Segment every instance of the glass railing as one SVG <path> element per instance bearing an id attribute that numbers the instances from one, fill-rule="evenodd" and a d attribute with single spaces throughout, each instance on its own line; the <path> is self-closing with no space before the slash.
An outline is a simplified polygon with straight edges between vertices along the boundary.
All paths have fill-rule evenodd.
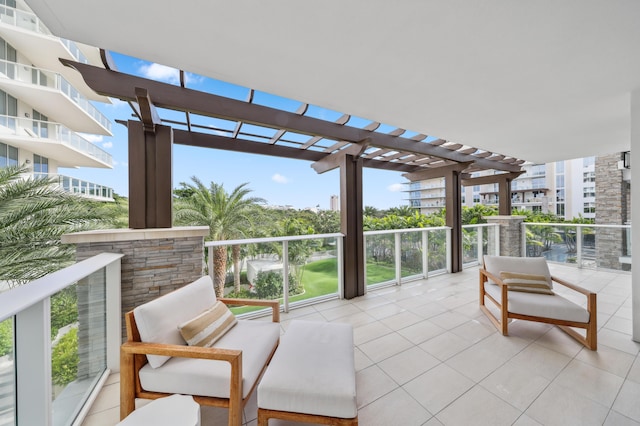
<path id="1" fill-rule="evenodd" d="M 101 200 L 113 200 L 113 188 L 108 187 L 80 179 L 64 175 L 45 173 L 34 173 L 34 178 L 51 178 L 56 180 L 62 189 L 66 192 L 76 194 L 88 198 L 93 198 Z"/>
<path id="2" fill-rule="evenodd" d="M 88 58 L 84 55 L 75 42 L 63 38 L 59 38 L 62 43 L 77 61 L 83 63 L 88 64 L 89 62 Z"/>
<path id="3" fill-rule="evenodd" d="M 215 284 L 224 283 L 224 295 L 233 297 L 267 299 L 280 298 L 286 312 L 290 307 L 314 303 L 333 297 L 341 297 L 343 261 L 342 234 L 324 234 L 206 242 L 208 270 Z M 451 271 L 450 227 L 432 227 L 396 230 L 364 231 L 366 285 L 370 288 L 388 285 L 396 285 Z M 497 224 L 465 225 L 463 229 L 464 247 L 464 267 L 478 266 L 483 254 L 499 254 L 499 228 Z M 256 309 L 246 308 L 234 308 L 237 314 L 243 314 Z M 227 258 L 231 264 L 227 265 Z"/>
<path id="4" fill-rule="evenodd" d="M 106 379 L 110 370 L 119 368 L 119 348 L 121 340 L 120 313 L 120 260 L 123 255 L 104 253 L 16 288 L 5 288 L 0 297 L 0 425 L 69 425 L 82 420 L 88 411 L 87 402 L 100 388 Z"/>
<path id="5" fill-rule="evenodd" d="M 110 154 L 73 131 L 58 123 L 36 120 L 25 118 L 2 115 L 0 115 L 0 129 L 3 127 L 10 130 L 17 136 L 26 135 L 58 141 L 65 145 L 72 147 L 111 166 L 113 165 L 113 160 Z"/>
<path id="6" fill-rule="evenodd" d="M 3 5 L 0 5 L 0 22 L 4 24 L 12 25 L 20 28 L 36 32 L 45 35 L 53 35 L 50 31 L 34 13 Z"/>
<path id="7" fill-rule="evenodd" d="M 342 290 L 342 234 L 309 235 L 206 242 L 208 271 L 217 287 L 224 282 L 223 294 L 228 297 L 267 299 L 281 299 L 286 313 L 290 306 L 299 306 L 334 297 L 339 297 Z M 245 308 L 233 308 L 236 314 L 248 313 L 257 309 Z M 231 265 L 223 266 L 227 258 L 231 259 Z"/>
<path id="8" fill-rule="evenodd" d="M 90 101 L 68 82 L 61 74 L 23 64 L 2 60 L 0 60 L 0 73 L 10 79 L 19 82 L 48 88 L 58 90 L 77 105 L 103 127 L 111 133 L 111 123 L 108 118 L 101 113 Z"/>
<path id="9" fill-rule="evenodd" d="M 522 223 L 523 239 L 523 256 L 530 257 L 544 256 L 548 261 L 571 264 L 578 267 L 620 270 L 630 271 L 631 263 L 631 225 L 562 224 L 558 223 Z"/>

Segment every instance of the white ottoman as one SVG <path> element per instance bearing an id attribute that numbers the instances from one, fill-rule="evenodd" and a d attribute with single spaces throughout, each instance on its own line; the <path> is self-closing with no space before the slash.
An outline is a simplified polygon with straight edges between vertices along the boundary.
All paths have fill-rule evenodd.
<path id="1" fill-rule="evenodd" d="M 157 399 L 134 411 L 117 425 L 121 426 L 200 426 L 200 406 L 195 402 L 191 396 L 181 395 L 174 395 Z"/>
<path id="2" fill-rule="evenodd" d="M 258 426 L 267 426 L 269 418 L 333 425 L 354 426 L 358 424 L 356 397 L 356 388 L 352 326 L 348 324 L 315 322 L 294 320 L 281 338 L 280 343 L 257 388 L 258 416 Z"/>

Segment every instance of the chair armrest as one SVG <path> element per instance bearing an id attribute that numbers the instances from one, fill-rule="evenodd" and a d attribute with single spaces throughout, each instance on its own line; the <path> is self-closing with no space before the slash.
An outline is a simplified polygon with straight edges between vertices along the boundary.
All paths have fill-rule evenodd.
<path id="1" fill-rule="evenodd" d="M 500 278 L 494 275 L 485 269 L 481 268 L 479 273 L 483 275 L 494 282 L 501 287 L 506 286 L 507 286 Z"/>
<path id="2" fill-rule="evenodd" d="M 280 322 L 280 306 L 278 300 L 268 300 L 252 299 L 220 298 L 216 299 L 228 305 L 251 306 L 258 306 L 271 307 L 272 311 L 272 322 Z"/>
<path id="3" fill-rule="evenodd" d="M 553 276 L 551 277 L 552 281 L 556 282 L 570 289 L 588 296 L 596 293 L 589 291 L 589 290 L 571 283 L 560 278 Z"/>
<path id="4" fill-rule="evenodd" d="M 227 361 L 231 363 L 242 356 L 242 351 L 238 350 L 192 346 L 139 342 L 129 342 L 121 344 L 121 351 L 128 354 L 153 355 L 157 355 L 187 358 L 194 358 Z"/>

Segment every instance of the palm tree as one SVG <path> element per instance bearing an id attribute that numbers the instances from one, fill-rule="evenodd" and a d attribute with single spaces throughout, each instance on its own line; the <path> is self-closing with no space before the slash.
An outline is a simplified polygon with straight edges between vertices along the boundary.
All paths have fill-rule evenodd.
<path id="1" fill-rule="evenodd" d="M 231 193 L 227 193 L 222 185 L 211 182 L 208 189 L 196 176 L 192 177 L 193 184 L 181 183 L 182 190 L 192 191 L 191 195 L 187 197 L 176 199 L 175 210 L 175 223 L 183 225 L 208 225 L 210 230 L 209 240 L 220 240 L 239 239 L 244 237 L 246 231 L 250 228 L 252 219 L 256 217 L 258 204 L 266 202 L 262 198 L 246 196 L 252 191 L 245 186 L 249 183 L 244 183 L 236 187 Z M 223 297 L 227 265 L 227 246 L 215 246 L 212 251 L 214 269 L 213 274 L 217 297 Z M 236 293 L 240 291 L 240 246 L 235 244 L 232 248 L 232 255 L 234 267 L 234 285 Z"/>
<path id="2" fill-rule="evenodd" d="M 53 179 L 31 178 L 25 179 L 21 177 L 30 170 L 24 166 L 0 167 L 0 281 L 5 281 L 12 287 L 41 277 L 73 263 L 75 255 L 75 246 L 61 243 L 60 238 L 63 234 L 99 227 L 100 222 L 95 215 L 91 213 L 89 205 L 76 196 L 63 192 Z"/>

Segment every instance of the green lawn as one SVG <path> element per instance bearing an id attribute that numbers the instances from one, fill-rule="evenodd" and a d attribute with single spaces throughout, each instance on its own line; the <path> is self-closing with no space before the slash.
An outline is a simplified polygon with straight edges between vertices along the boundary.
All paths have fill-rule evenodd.
<path id="1" fill-rule="evenodd" d="M 336 258 L 328 258 L 309 263 L 306 266 L 302 278 L 305 293 L 289 297 L 290 302 L 304 300 L 337 292 L 337 288 L 338 282 Z M 383 264 L 367 263 L 367 285 L 370 285 L 395 279 L 395 267 Z M 262 308 L 250 307 L 240 307 L 231 309 L 235 315 L 254 311 Z"/>

